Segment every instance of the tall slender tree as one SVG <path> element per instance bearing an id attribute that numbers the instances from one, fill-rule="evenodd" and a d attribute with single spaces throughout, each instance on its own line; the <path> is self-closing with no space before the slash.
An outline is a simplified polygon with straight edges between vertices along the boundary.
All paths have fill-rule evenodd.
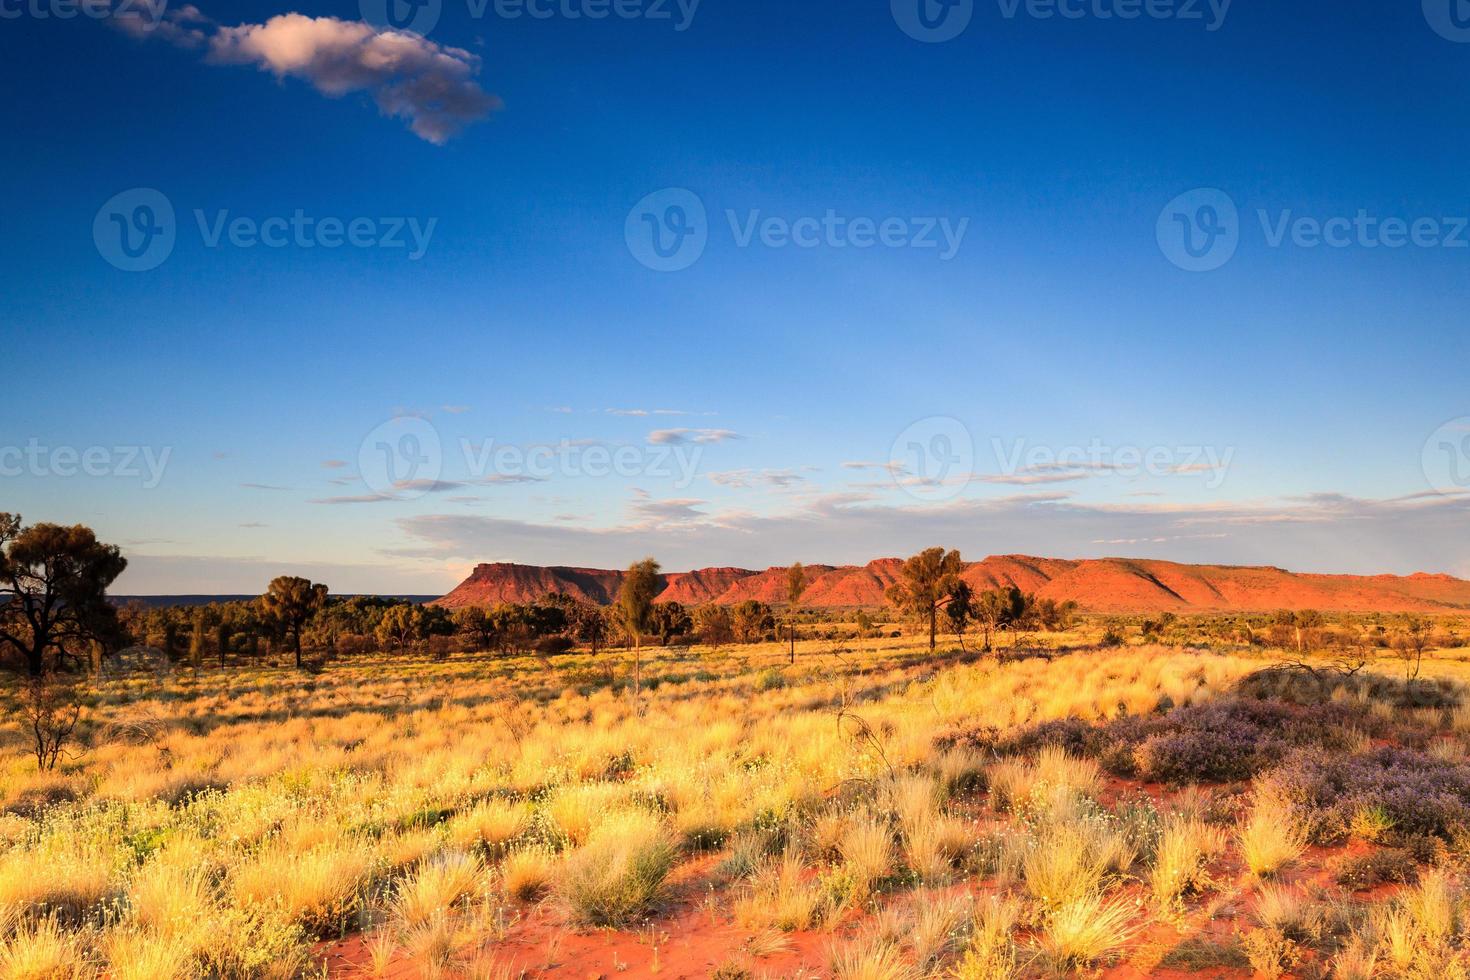
<path id="1" fill-rule="evenodd" d="M 790 636 L 790 663 L 795 664 L 795 646 L 796 618 L 800 601 L 807 587 L 808 582 L 804 568 L 801 563 L 797 562 L 787 569 L 786 578 L 786 589 L 788 604 L 788 629 Z"/>
<path id="2" fill-rule="evenodd" d="M 945 616 L 951 629 L 960 645 L 961 651 L 965 653 L 964 638 L 965 630 L 973 614 L 973 595 L 970 585 L 962 579 L 957 579 L 948 594 L 948 598 L 944 606 Z"/>
<path id="3" fill-rule="evenodd" d="M 964 567 L 959 552 L 936 547 L 927 549 L 906 560 L 902 566 L 900 580 L 889 588 L 887 596 L 898 608 L 917 616 L 927 618 L 929 627 L 929 648 L 932 653 L 936 646 L 938 614 Z"/>
<path id="4" fill-rule="evenodd" d="M 649 627 L 654 600 L 661 589 L 660 567 L 657 561 L 650 557 L 637 562 L 630 566 L 621 583 L 617 605 L 620 621 L 634 642 L 634 697 L 636 705 L 641 695 L 641 639 Z"/>

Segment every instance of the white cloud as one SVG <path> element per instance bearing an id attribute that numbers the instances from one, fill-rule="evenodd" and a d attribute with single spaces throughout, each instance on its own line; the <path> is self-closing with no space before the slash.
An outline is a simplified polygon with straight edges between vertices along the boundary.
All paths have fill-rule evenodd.
<path id="1" fill-rule="evenodd" d="M 743 438 L 740 434 L 728 429 L 708 429 L 673 428 L 652 431 L 648 437 L 648 442 L 655 444 L 680 444 L 689 443 L 704 444 L 716 443 Z"/>
<path id="2" fill-rule="evenodd" d="M 497 98 L 485 92 L 476 80 L 481 68 L 480 58 L 463 49 L 437 44 L 414 33 L 380 30 L 366 23 L 290 12 L 272 17 L 262 23 L 246 23 L 231 27 L 219 25 L 190 4 L 176 10 L 156 11 L 150 7 L 136 15 L 120 15 L 112 19 L 123 31 L 141 40 L 158 39 L 184 49 L 207 48 L 206 62 L 218 65 L 250 65 L 276 76 L 302 79 L 322 94 L 335 98 L 355 92 L 369 93 L 384 115 L 406 120 L 412 132 L 431 143 L 442 144 L 501 105 Z"/>
<path id="3" fill-rule="evenodd" d="M 378 30 L 362 22 L 290 13 L 269 18 L 265 23 L 222 27 L 210 38 L 208 60 L 213 63 L 253 65 L 278 77 L 299 77 L 330 98 L 356 91 L 369 92 L 383 114 L 407 120 L 412 132 L 431 143 L 442 144 L 472 122 L 482 118 L 498 105 L 498 100 L 484 92 L 474 80 L 480 69 L 479 58 L 462 49 L 443 46 L 411 33 Z"/>

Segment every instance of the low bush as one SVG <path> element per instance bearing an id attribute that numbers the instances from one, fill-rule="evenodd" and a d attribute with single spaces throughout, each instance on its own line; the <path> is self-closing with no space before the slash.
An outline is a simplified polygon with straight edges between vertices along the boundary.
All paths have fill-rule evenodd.
<path id="1" fill-rule="evenodd" d="M 1263 782 L 1273 796 L 1292 805 L 1307 818 L 1312 842 L 1329 844 L 1347 837 L 1356 815 L 1372 808 L 1405 837 L 1431 835 L 1447 838 L 1452 829 L 1470 822 L 1470 766 L 1442 761 L 1424 752 L 1396 747 L 1382 747 L 1347 756 L 1320 751 L 1298 752 L 1266 776 Z"/>
<path id="2" fill-rule="evenodd" d="M 1364 733 L 1381 733 L 1387 723 L 1360 705 L 1334 702 L 1303 704 L 1234 696 L 1172 708 L 1163 713 L 1123 716 L 1099 727 L 1074 718 L 1041 722 L 1004 738 L 985 728 L 949 737 L 950 743 L 993 750 L 1002 755 L 1026 755 L 1046 749 L 1097 758 L 1104 767 L 1118 775 L 1175 784 L 1229 782 L 1247 779 L 1277 764 L 1295 748 L 1319 747 L 1340 752 L 1354 748 Z"/>
<path id="3" fill-rule="evenodd" d="M 1356 890 L 1365 890 L 1384 884 L 1405 884 L 1414 882 L 1417 878 L 1417 864 L 1409 851 L 1396 848 L 1386 848 L 1368 853 L 1344 858 L 1335 867 L 1335 880 L 1342 886 Z"/>

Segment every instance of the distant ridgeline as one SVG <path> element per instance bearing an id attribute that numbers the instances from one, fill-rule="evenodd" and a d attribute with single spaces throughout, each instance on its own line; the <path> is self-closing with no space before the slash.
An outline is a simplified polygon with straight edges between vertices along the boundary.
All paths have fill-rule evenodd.
<path id="1" fill-rule="evenodd" d="M 222 594 L 218 595 L 151 595 L 139 596 L 113 595 L 108 597 L 116 606 L 140 606 L 146 608 L 180 607 L 197 606 L 228 602 L 249 601 L 259 598 L 258 594 L 239 595 L 235 594 Z M 426 595 L 370 594 L 380 598 L 425 603 L 434 601 L 439 597 Z"/>
<path id="2" fill-rule="evenodd" d="M 1181 564 L 1164 561 L 1109 558 L 1076 560 L 1010 556 L 993 556 L 967 565 L 962 576 L 976 591 L 1013 586 L 1044 599 L 1076 601 L 1083 610 L 1112 613 L 1266 611 L 1286 608 L 1350 612 L 1470 613 L 1470 582 L 1442 574 L 1360 576 L 1292 573 L 1279 568 Z M 584 601 L 605 605 L 615 601 L 624 572 L 616 570 L 495 563 L 479 565 L 465 581 L 435 603 L 447 607 L 534 602 L 551 593 L 562 593 Z M 659 602 L 736 604 L 752 598 L 772 605 L 785 602 L 787 569 L 780 567 L 759 571 L 726 566 L 665 574 Z M 814 608 L 877 608 L 886 604 L 885 590 L 900 577 L 901 560 L 890 557 L 859 566 L 807 565 L 808 585 L 800 604 Z"/>

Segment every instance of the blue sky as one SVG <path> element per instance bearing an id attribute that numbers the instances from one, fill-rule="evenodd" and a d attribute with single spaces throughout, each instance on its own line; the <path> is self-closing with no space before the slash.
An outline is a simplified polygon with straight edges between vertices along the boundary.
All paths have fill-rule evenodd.
<path id="1" fill-rule="evenodd" d="M 482 559 L 616 566 L 652 553 L 671 566 L 857 561 L 943 543 L 966 553 L 1117 554 L 1351 572 L 1469 571 L 1470 409 L 1463 380 L 1470 273 L 1464 108 L 1470 53 L 1447 3 L 1155 4 L 1154 15 L 1121 20 L 1129 0 L 1091 0 L 1045 18 L 1046 5 L 976 0 L 958 37 L 926 44 L 900 28 L 918 2 L 623 2 L 634 17 L 581 18 L 598 0 L 557 0 L 540 19 L 443 0 L 425 36 L 385 33 L 357 3 L 206 3 L 147 18 L 55 16 L 63 0 L 0 0 L 0 132 L 1 321 L 11 354 L 0 434 L 0 506 L 33 520 L 86 521 L 132 557 L 119 592 L 254 592 L 281 570 L 313 574 L 339 591 L 442 591 Z M 127 271 L 118 233 L 162 197 L 173 247 L 148 271 Z M 647 267 L 649 228 L 699 228 L 676 272 Z M 1223 200 L 1225 234 L 1192 272 L 1170 228 L 1204 237 Z M 333 246 L 329 219 L 356 224 L 362 244 Z M 299 215 L 308 231 L 260 244 Z M 1335 245 L 1314 244 L 1313 222 L 1332 223 Z M 625 464 L 604 475 L 596 461 L 622 449 Z M 91 474 L 67 462 L 93 449 Z"/>

